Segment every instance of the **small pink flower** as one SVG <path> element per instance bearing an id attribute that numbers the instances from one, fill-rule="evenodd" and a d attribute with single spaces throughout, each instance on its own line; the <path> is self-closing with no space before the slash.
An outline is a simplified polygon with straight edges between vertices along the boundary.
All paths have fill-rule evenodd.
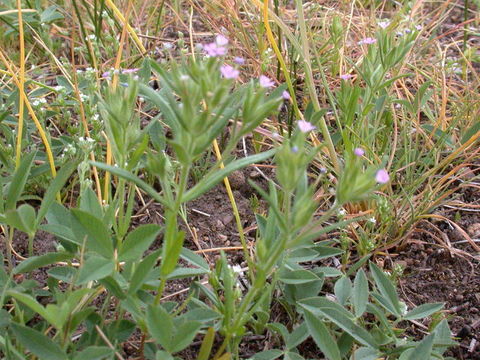
<path id="1" fill-rule="evenodd" d="M 132 68 L 130 69 L 126 69 L 122 70 L 122 74 L 132 74 L 137 72 L 140 70 L 137 68 Z"/>
<path id="2" fill-rule="evenodd" d="M 229 65 L 223 65 L 220 67 L 220 71 L 223 77 L 227 79 L 236 79 L 239 75 L 240 74 L 239 70 L 238 70 L 233 67 Z"/>
<path id="3" fill-rule="evenodd" d="M 356 156 L 360 157 L 364 155 L 365 153 L 365 151 L 361 148 L 355 148 L 354 151 L 353 151 Z"/>
<path id="4" fill-rule="evenodd" d="M 228 50 L 224 47 L 219 46 L 215 43 L 208 43 L 210 44 L 206 44 L 203 46 L 203 50 L 207 53 L 208 56 L 213 57 L 222 56 L 226 55 L 227 51 Z"/>
<path id="5" fill-rule="evenodd" d="M 388 172 L 384 169 L 381 169 L 376 172 L 375 179 L 377 182 L 378 183 L 382 184 L 386 184 L 390 179 Z"/>
<path id="6" fill-rule="evenodd" d="M 235 57 L 234 60 L 235 63 L 239 65 L 244 65 L 245 63 L 245 59 L 241 57 Z"/>
<path id="7" fill-rule="evenodd" d="M 228 45 L 229 41 L 226 37 L 220 34 L 218 36 L 217 34 L 215 41 L 216 45 L 220 47 L 224 47 L 224 46 Z"/>
<path id="8" fill-rule="evenodd" d="M 304 120 L 299 120 L 297 123 L 299 128 L 301 132 L 306 133 L 316 129 L 316 127 L 309 122 Z"/>
<path id="9" fill-rule="evenodd" d="M 363 39 L 357 43 L 360 45 L 364 45 L 362 44 L 370 45 L 375 43 L 378 41 L 375 39 L 370 37 L 366 37 L 368 38 Z"/>
<path id="10" fill-rule="evenodd" d="M 340 74 L 340 78 L 343 80 L 348 80 L 352 78 L 354 76 L 350 74 L 342 74 L 341 76 Z"/>
<path id="11" fill-rule="evenodd" d="M 390 25 L 390 21 L 386 20 L 384 21 L 382 21 L 378 23 L 379 27 L 383 28 L 381 29 L 385 29 Z"/>
<path id="12" fill-rule="evenodd" d="M 286 90 L 285 89 L 282 93 L 282 98 L 285 100 L 290 100 L 291 97 L 288 91 Z"/>
<path id="13" fill-rule="evenodd" d="M 261 87 L 266 88 L 270 88 L 274 86 L 276 84 L 271 79 L 264 75 L 261 75 L 259 78 L 259 82 Z"/>

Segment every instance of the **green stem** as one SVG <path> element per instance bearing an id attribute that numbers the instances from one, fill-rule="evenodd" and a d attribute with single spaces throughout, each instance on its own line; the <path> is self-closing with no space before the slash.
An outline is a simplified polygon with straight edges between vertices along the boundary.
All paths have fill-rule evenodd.
<path id="1" fill-rule="evenodd" d="M 319 111 L 321 107 L 317 95 L 313 78 L 310 56 L 310 49 L 307 34 L 306 26 L 303 9 L 303 0 L 296 0 L 296 5 L 302 45 L 304 62 L 305 77 L 311 100 L 315 111 Z M 324 117 L 321 117 L 319 124 L 320 130 L 324 138 L 329 154 L 330 159 L 337 174 L 338 175 L 340 171 L 340 167 L 334 145 L 332 140 Z"/>

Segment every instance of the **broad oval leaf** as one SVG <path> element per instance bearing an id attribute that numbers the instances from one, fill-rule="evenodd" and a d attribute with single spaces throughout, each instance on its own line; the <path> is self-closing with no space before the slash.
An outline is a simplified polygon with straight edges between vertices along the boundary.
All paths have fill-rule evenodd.
<path id="1" fill-rule="evenodd" d="M 128 234 L 120 248 L 119 253 L 119 261 L 127 261 L 131 260 L 134 261 L 140 258 L 143 254 L 149 247 L 156 238 L 161 230 L 161 226 L 154 224 L 146 224 L 138 227 L 132 231 Z"/>
<path id="2" fill-rule="evenodd" d="M 17 340 L 41 360 L 67 360 L 68 358 L 64 351 L 60 347 L 59 345 L 53 342 L 50 338 L 35 330 L 12 322 L 11 328 L 15 335 Z"/>

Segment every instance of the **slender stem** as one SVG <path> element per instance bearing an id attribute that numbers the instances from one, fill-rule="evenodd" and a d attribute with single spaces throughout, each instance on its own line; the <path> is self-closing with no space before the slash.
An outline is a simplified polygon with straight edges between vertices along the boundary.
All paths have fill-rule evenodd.
<path id="1" fill-rule="evenodd" d="M 310 59 L 310 49 L 307 34 L 306 26 L 303 9 L 303 0 L 296 0 L 296 5 L 298 17 L 299 29 L 300 27 L 301 40 L 303 52 L 305 76 L 306 82 L 309 90 L 310 98 L 316 112 L 320 110 L 320 104 L 317 95 L 313 78 L 312 69 Z M 329 154 L 330 160 L 332 163 L 337 174 L 340 172 L 340 167 L 334 145 L 332 140 L 324 117 L 320 117 L 319 126 L 325 141 Z"/>

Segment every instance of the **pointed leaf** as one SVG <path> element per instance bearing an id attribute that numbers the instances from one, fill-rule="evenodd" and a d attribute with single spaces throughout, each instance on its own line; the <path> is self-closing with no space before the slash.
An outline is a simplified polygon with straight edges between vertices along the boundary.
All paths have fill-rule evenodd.
<path id="1" fill-rule="evenodd" d="M 423 304 L 419 306 L 416 307 L 407 313 L 403 318 L 406 320 L 413 320 L 423 318 L 429 316 L 434 313 L 442 309 L 444 305 L 444 303 L 431 303 L 427 304 Z"/>
<path id="2" fill-rule="evenodd" d="M 120 248 L 119 253 L 119 261 L 134 261 L 142 257 L 143 253 L 148 249 L 151 244 L 156 238 L 161 230 L 161 227 L 155 224 L 146 224 L 138 227 L 132 231 L 128 234 Z"/>
<path id="3" fill-rule="evenodd" d="M 371 262 L 370 263 L 370 269 L 378 289 L 383 297 L 392 305 L 394 310 L 393 314 L 399 317 L 402 315 L 399 299 L 394 286 L 391 281 L 378 266 Z"/>
<path id="4" fill-rule="evenodd" d="M 96 256 L 92 256 L 88 258 L 80 269 L 79 272 L 77 284 L 80 285 L 84 284 L 90 281 L 99 280 L 105 278 L 109 276 L 113 273 L 115 266 L 113 259 L 107 259 L 100 257 Z"/>
<path id="5" fill-rule="evenodd" d="M 18 341 L 41 360 L 67 360 L 68 358 L 61 348 L 49 338 L 36 330 L 12 322 L 11 327 Z"/>
<path id="6" fill-rule="evenodd" d="M 102 221 L 96 217 L 84 211 L 77 209 L 71 209 L 72 213 L 81 225 L 85 233 L 88 234 L 87 241 L 87 247 L 91 250 L 104 257 L 109 259 L 113 258 L 113 245 L 111 237 L 108 230 Z"/>
<path id="7" fill-rule="evenodd" d="M 319 348 L 323 353 L 329 360 L 341 360 L 340 351 L 337 345 L 336 341 L 331 335 L 321 319 L 317 317 L 309 311 L 307 310 L 303 313 L 309 330 L 312 337 Z"/>
<path id="8" fill-rule="evenodd" d="M 5 210 L 12 210 L 16 208 L 16 205 L 24 189 L 27 180 L 30 174 L 30 169 L 31 169 L 36 152 L 32 152 L 25 156 L 24 157 L 21 162 L 14 174 L 9 185 L 7 193 L 6 192 Z"/>
<path id="9" fill-rule="evenodd" d="M 353 292 L 353 300 L 352 298 L 355 314 L 358 318 L 365 312 L 368 300 L 369 293 L 368 288 L 368 281 L 364 271 L 360 269 L 357 274 L 354 281 Z"/>
<path id="10" fill-rule="evenodd" d="M 171 349 L 172 338 L 174 330 L 173 323 L 172 319 L 169 313 L 160 305 L 150 305 L 147 310 L 146 319 L 147 326 L 150 333 L 156 342 L 169 352 L 172 352 Z"/>

